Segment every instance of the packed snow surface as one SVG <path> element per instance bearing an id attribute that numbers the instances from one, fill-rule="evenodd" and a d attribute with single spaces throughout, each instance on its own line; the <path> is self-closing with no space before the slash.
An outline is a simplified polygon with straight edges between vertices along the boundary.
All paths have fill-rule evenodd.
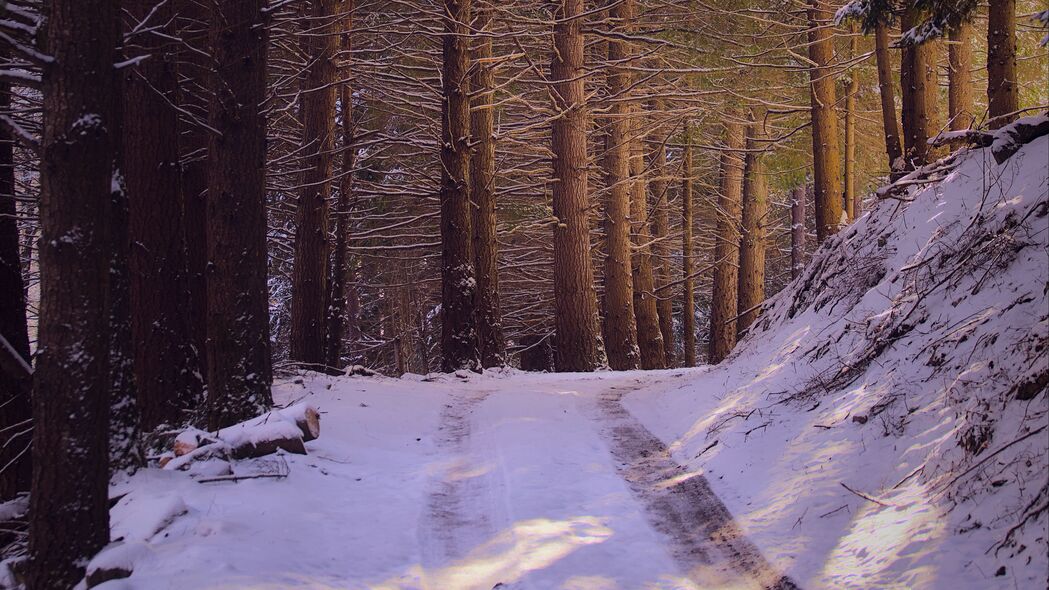
<path id="1" fill-rule="evenodd" d="M 762 319 L 732 357 L 717 367 L 649 372 L 540 375 L 510 371 L 406 378 L 305 376 L 276 386 L 280 404 L 309 403 L 322 413 L 321 438 L 307 443 L 307 456 L 277 455 L 233 464 L 233 476 L 267 474 L 287 477 L 234 480 L 207 476 L 229 469 L 145 470 L 114 485 L 113 536 L 123 542 L 98 560 L 133 566 L 133 576 L 101 585 L 113 589 L 225 588 L 524 589 L 868 588 L 935 589 L 1044 588 L 1047 575 L 1047 341 L 1047 263 L 1049 139 L 1042 137 L 999 166 L 985 149 L 961 153 L 909 178 L 861 219 L 822 247 L 796 282 L 769 302 Z"/>

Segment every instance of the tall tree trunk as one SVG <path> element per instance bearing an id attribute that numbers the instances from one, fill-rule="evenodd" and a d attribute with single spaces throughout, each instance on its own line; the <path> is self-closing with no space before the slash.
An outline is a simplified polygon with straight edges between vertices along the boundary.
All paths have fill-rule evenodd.
<path id="1" fill-rule="evenodd" d="M 563 114 L 552 121 L 551 144 L 554 157 L 553 213 L 558 222 L 554 227 L 554 290 L 557 343 L 555 366 L 558 371 L 592 371 L 603 365 L 599 341 L 597 300 L 593 285 L 594 281 L 591 256 L 586 134 L 588 125 L 583 76 L 584 54 L 584 37 L 582 31 L 583 0 L 555 0 L 554 9 L 555 20 L 551 71 L 555 106 Z"/>
<path id="2" fill-rule="evenodd" d="M 45 53 L 55 60 L 44 71 L 42 86 L 44 100 L 41 169 L 40 244 L 41 292 L 37 358 L 33 394 L 33 467 L 26 583 L 29 590 L 71 588 L 81 580 L 85 564 L 109 541 L 108 470 L 109 387 L 107 293 L 111 259 L 106 229 L 111 195 L 114 137 L 110 130 L 118 117 L 118 80 L 114 66 L 119 32 L 119 6 L 110 1 L 52 0 L 46 4 Z"/>
<path id="3" fill-rule="evenodd" d="M 845 156 L 844 179 L 844 201 L 847 219 L 851 223 L 859 216 L 860 205 L 858 196 L 856 192 L 856 126 L 857 94 L 859 90 L 858 70 L 854 66 L 849 72 L 846 90 L 845 125 Z M 850 35 L 849 59 L 854 58 L 859 52 L 859 37 L 856 26 L 852 24 L 849 31 Z"/>
<path id="4" fill-rule="evenodd" d="M 138 23 L 152 13 L 161 27 L 156 35 L 136 35 L 125 51 L 128 58 L 150 55 L 135 67 L 124 70 L 123 101 L 124 176 L 128 193 L 130 251 L 129 255 L 131 322 L 135 379 L 138 386 L 138 405 L 141 431 L 148 432 L 160 425 L 177 426 L 187 420 L 186 412 L 198 408 L 203 387 L 198 375 L 199 362 L 194 352 L 190 319 L 187 314 L 186 254 L 183 235 L 178 141 L 179 133 L 178 113 L 175 108 L 178 79 L 175 45 L 168 40 L 177 33 L 169 26 L 175 14 L 172 3 L 158 5 L 152 0 L 133 0 L 124 4 L 130 23 Z"/>
<path id="5" fill-rule="evenodd" d="M 178 29 L 184 43 L 179 46 L 179 68 L 178 103 L 183 115 L 180 119 L 179 146 L 181 165 L 181 176 L 180 180 L 183 239 L 185 244 L 186 282 L 188 293 L 187 308 L 191 323 L 193 342 L 198 358 L 200 375 L 207 376 L 207 217 L 206 194 L 207 190 L 208 108 L 209 78 L 212 66 L 208 43 L 208 11 L 201 0 L 178 0 Z"/>
<path id="6" fill-rule="evenodd" d="M 109 426 L 109 464 L 111 472 L 128 469 L 141 464 L 139 436 L 141 422 L 135 373 L 135 347 L 131 316 L 130 225 L 130 206 L 124 172 L 124 124 L 123 120 L 125 93 L 121 92 L 114 102 L 114 112 L 119 113 L 109 125 L 112 141 L 112 177 L 106 230 L 110 257 L 109 282 L 106 297 L 106 314 L 109 324 L 108 334 Z M 120 59 L 126 58 L 122 44 L 117 51 Z"/>
<path id="7" fill-rule="evenodd" d="M 735 346 L 737 333 L 739 250 L 741 211 L 741 199 L 743 187 L 745 135 L 744 126 L 736 120 L 726 120 L 725 125 L 725 141 L 721 159 L 721 183 L 718 207 L 713 286 L 710 322 L 709 361 L 714 364 L 721 362 Z"/>
<path id="8" fill-rule="evenodd" d="M 901 144 L 901 134 L 896 112 L 896 106 L 894 93 L 892 60 L 889 50 L 890 45 L 888 25 L 879 21 L 875 30 L 875 36 L 876 46 L 875 50 L 886 153 L 890 170 L 902 169 L 903 165 L 901 158 L 903 154 Z"/>
<path id="9" fill-rule="evenodd" d="M 828 27 L 832 13 L 825 0 L 809 0 L 808 16 L 809 20 L 809 59 L 817 65 L 810 69 L 811 90 L 812 148 L 816 200 L 815 205 L 817 238 L 820 243 L 838 231 L 842 222 L 843 208 L 837 116 L 835 112 L 836 94 L 833 67 L 834 45 L 831 31 Z"/>
<path id="10" fill-rule="evenodd" d="M 923 44 L 904 47 L 901 63 L 901 83 L 903 103 L 902 113 L 905 157 L 909 168 L 919 167 L 925 164 L 929 157 L 928 141 L 935 127 L 937 102 L 936 71 L 936 41 L 929 41 Z M 904 31 L 914 27 L 918 22 L 918 16 L 913 8 L 904 12 L 901 22 Z"/>
<path id="11" fill-rule="evenodd" d="M 957 131 L 971 128 L 974 119 L 971 76 L 972 60 L 971 56 L 972 26 L 969 22 L 963 21 L 950 30 L 949 37 L 950 43 L 948 51 L 949 71 L 949 108 L 950 130 Z"/>
<path id="12" fill-rule="evenodd" d="M 763 147 L 760 143 L 760 123 L 753 123 L 747 127 L 747 153 L 745 159 L 745 174 L 743 184 L 742 229 L 740 246 L 737 334 L 741 337 L 757 319 L 760 311 L 759 307 L 764 300 L 767 206 L 767 182 L 765 176 L 762 153 L 758 151 Z"/>
<path id="13" fill-rule="evenodd" d="M 652 256 L 654 260 L 654 291 L 657 301 L 657 310 L 664 351 L 664 366 L 671 368 L 674 364 L 673 299 L 669 287 L 671 279 L 669 234 L 670 230 L 668 185 L 666 179 L 667 152 L 666 147 L 667 136 L 662 132 L 650 142 L 651 148 L 650 152 L 652 161 L 651 169 L 653 176 L 649 184 L 653 209 L 653 237 Z M 664 105 L 657 100 L 652 109 L 658 113 L 664 111 Z"/>
<path id="14" fill-rule="evenodd" d="M 440 195 L 441 211 L 442 265 L 442 367 L 447 373 L 461 369 L 478 369 L 480 364 L 475 317 L 476 285 L 472 244 L 469 175 L 470 152 L 469 147 L 470 123 L 469 86 L 469 46 L 470 0 L 445 0 L 445 34 L 443 38 L 443 103 L 441 150 L 442 175 Z"/>
<path id="15" fill-rule="evenodd" d="M 0 128 L 0 301 L 4 302 L 0 309 L 0 334 L 26 363 L 31 363 L 26 314 L 26 303 L 19 248 L 19 232 L 16 219 L 15 176 L 13 153 L 13 140 L 5 128 Z M 10 500 L 18 494 L 29 490 L 32 470 L 28 421 L 32 415 L 29 384 L 0 369 L 0 428 L 4 429 L 0 441 L 0 466 L 5 466 L 0 472 L 0 501 Z M 7 112 L 11 105 L 11 90 L 8 84 L 0 82 L 0 112 Z"/>
<path id="16" fill-rule="evenodd" d="M 336 0 L 314 0 L 302 6 L 307 18 L 304 22 L 309 31 L 303 42 L 308 63 L 302 83 L 301 116 L 303 127 L 302 139 L 305 164 L 298 202 L 291 307 L 290 356 L 292 360 L 312 365 L 322 365 L 325 361 L 325 332 L 328 290 L 327 281 L 329 254 L 329 204 L 333 163 L 335 100 L 335 54 L 336 50 L 335 17 Z"/>
<path id="17" fill-rule="evenodd" d="M 1013 113 L 1019 109 L 1017 76 L 1016 35 L 1016 0 L 995 0 L 989 4 L 987 42 L 988 48 L 988 100 L 990 123 L 991 129 L 997 129 L 1015 120 Z"/>
<path id="18" fill-rule="evenodd" d="M 222 134 L 211 133 L 208 154 L 208 197 L 207 202 L 209 274 L 208 279 L 208 428 L 219 429 L 258 414 L 273 404 L 270 389 L 272 378 L 269 336 L 266 235 L 267 224 L 264 174 L 266 157 L 265 120 L 261 107 L 266 95 L 266 58 L 268 33 L 264 21 L 264 0 L 230 0 L 218 3 L 211 17 L 210 40 L 216 71 L 212 79 L 209 125 Z"/>
<path id="19" fill-rule="evenodd" d="M 348 82 L 343 82 L 340 87 L 342 153 L 338 197 L 335 209 L 335 233 L 329 282 L 328 313 L 325 334 L 326 341 L 325 366 L 340 368 L 342 361 L 344 328 L 346 323 L 348 309 L 346 291 L 347 282 L 352 282 L 351 266 L 347 258 L 350 227 L 350 216 L 354 183 L 353 171 L 355 164 L 356 148 L 354 144 L 354 130 L 352 90 Z M 345 31 L 342 35 L 343 60 L 349 63 L 352 40 L 349 32 L 352 28 L 352 15 L 355 0 L 344 0 Z M 348 76 L 350 68 L 344 66 L 344 77 Z"/>
<path id="20" fill-rule="evenodd" d="M 685 134 L 686 140 L 682 162 L 682 250 L 683 298 L 682 302 L 684 366 L 689 367 L 695 366 L 696 362 L 695 294 L 695 280 L 693 276 L 693 228 L 694 206 L 694 186 L 692 177 L 693 149 L 690 129 L 686 128 Z"/>
<path id="21" fill-rule="evenodd" d="M 631 150 L 631 204 L 630 215 L 632 231 L 634 307 L 642 369 L 665 369 L 666 358 L 658 313 L 652 256 L 650 243 L 651 239 L 650 222 L 647 199 L 647 179 L 645 174 L 643 115 L 641 106 L 635 104 Z"/>
<path id="22" fill-rule="evenodd" d="M 801 274 L 804 268 L 805 244 L 806 239 L 805 220 L 805 213 L 806 191 L 804 185 L 793 188 L 791 195 L 791 278 L 795 279 Z"/>
<path id="23" fill-rule="evenodd" d="M 632 83 L 632 75 L 621 65 L 631 54 L 628 42 L 618 38 L 608 40 L 607 59 L 612 65 L 607 75 L 608 97 L 618 100 L 610 106 L 608 144 L 604 161 L 604 173 L 609 194 L 605 215 L 606 255 L 604 265 L 603 335 L 610 367 L 617 370 L 637 369 L 640 363 L 631 266 L 630 218 L 631 212 L 630 149 L 630 104 L 623 100 Z M 634 15 L 634 0 L 625 0 L 611 8 L 610 15 L 618 31 L 629 31 Z"/>
<path id="24" fill-rule="evenodd" d="M 475 145 L 470 169 L 471 195 L 474 204 L 472 222 L 477 292 L 476 310 L 478 335 L 482 365 L 486 368 L 502 366 L 506 362 L 505 342 L 503 333 L 499 297 L 497 224 L 495 192 L 496 167 L 494 129 L 494 73 L 489 62 L 492 55 L 492 38 L 483 34 L 475 40 L 473 50 L 473 73 L 471 83 L 475 98 L 471 114 L 471 134 Z M 474 28 L 485 33 L 489 32 L 492 16 L 491 0 L 478 0 L 478 8 Z"/>

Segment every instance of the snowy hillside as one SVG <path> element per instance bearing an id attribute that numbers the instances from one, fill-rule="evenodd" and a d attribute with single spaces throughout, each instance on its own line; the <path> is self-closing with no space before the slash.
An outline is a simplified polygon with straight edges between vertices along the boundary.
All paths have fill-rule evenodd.
<path id="1" fill-rule="evenodd" d="M 728 361 L 678 384 L 645 389 L 627 398 L 625 406 L 668 443 L 678 461 L 704 474 L 769 560 L 807 588 L 1042 588 L 1047 577 L 1047 545 L 1049 384 L 1047 274 L 1049 138 L 1041 137 L 999 166 L 988 149 L 964 152 L 930 168 L 882 200 L 867 215 L 821 248 L 804 273 L 772 302 L 763 319 Z"/>

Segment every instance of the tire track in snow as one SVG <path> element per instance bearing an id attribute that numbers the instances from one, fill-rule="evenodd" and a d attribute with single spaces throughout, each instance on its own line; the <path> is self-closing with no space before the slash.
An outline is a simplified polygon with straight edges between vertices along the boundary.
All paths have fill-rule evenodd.
<path id="1" fill-rule="evenodd" d="M 485 500 L 489 492 L 483 473 L 477 471 L 479 463 L 471 450 L 472 412 L 493 392 L 464 389 L 452 394 L 441 415 L 440 434 L 435 444 L 441 452 L 441 464 L 432 476 L 426 507 L 421 521 L 418 535 L 422 557 L 422 565 L 428 569 L 446 567 L 463 558 L 473 549 L 496 533 Z"/>
<path id="2" fill-rule="evenodd" d="M 766 590 L 799 590 L 798 586 L 789 578 L 779 573 L 767 561 L 754 544 L 745 537 L 727 508 L 715 494 L 704 476 L 696 474 L 685 477 L 685 469 L 672 459 L 666 445 L 631 415 L 621 403 L 622 397 L 635 389 L 614 387 L 598 396 L 597 407 L 602 436 L 606 439 L 620 475 L 628 484 L 633 494 L 644 507 L 650 524 L 667 538 L 672 555 L 691 580 L 701 587 L 727 578 Z"/>

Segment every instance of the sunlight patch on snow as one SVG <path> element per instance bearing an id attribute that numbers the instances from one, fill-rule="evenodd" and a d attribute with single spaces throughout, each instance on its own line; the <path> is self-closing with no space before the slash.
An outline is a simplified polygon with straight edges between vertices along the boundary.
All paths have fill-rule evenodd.
<path id="1" fill-rule="evenodd" d="M 430 571 L 417 564 L 411 568 L 412 577 L 419 577 L 425 590 L 459 589 L 464 590 L 487 590 L 500 583 L 511 584 L 521 579 L 530 572 L 543 569 L 584 546 L 601 543 L 611 537 L 613 531 L 606 526 L 604 519 L 588 516 L 580 516 L 563 520 L 535 519 L 519 522 L 470 551 L 466 557 L 442 568 Z M 373 587 L 377 590 L 399 590 L 416 587 L 400 581 L 387 581 Z"/>

